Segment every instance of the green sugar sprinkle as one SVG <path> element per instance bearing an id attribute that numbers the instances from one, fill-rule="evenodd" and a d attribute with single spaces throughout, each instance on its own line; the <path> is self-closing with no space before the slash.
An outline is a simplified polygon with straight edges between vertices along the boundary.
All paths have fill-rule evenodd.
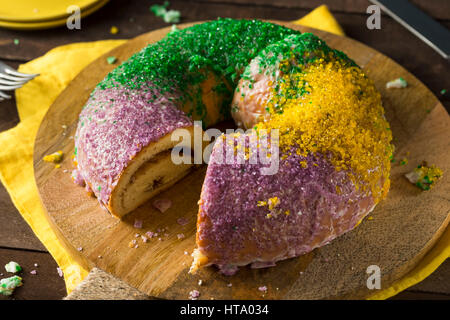
<path id="1" fill-rule="evenodd" d="M 19 39 L 14 39 L 13 42 L 15 45 L 19 45 L 20 42 Z"/>
<path id="2" fill-rule="evenodd" d="M 256 20 L 239 20 L 219 18 L 219 19 L 174 32 L 170 32 L 165 38 L 156 43 L 150 45 L 134 55 L 109 74 L 97 87 L 103 89 L 121 86 L 126 86 L 132 89 L 140 88 L 144 85 L 158 90 L 163 94 L 168 92 L 175 94 L 181 92 L 176 98 L 175 103 L 182 104 L 186 101 L 192 101 L 192 108 L 185 113 L 202 117 L 206 116 L 199 84 L 209 76 L 213 76 L 217 79 L 225 79 L 225 83 L 217 92 L 223 101 L 220 114 L 229 117 L 232 97 L 242 72 L 249 62 L 265 47 L 283 39 L 292 34 L 300 34 L 300 32 L 277 25 Z"/>
<path id="3" fill-rule="evenodd" d="M 108 64 L 114 64 L 117 60 L 118 59 L 114 56 L 110 56 L 106 58 Z"/>
<path id="4" fill-rule="evenodd" d="M 357 65 L 343 53 L 328 47 L 324 41 L 309 33 L 302 34 L 298 31 L 278 25 L 256 20 L 237 20 L 225 18 L 220 18 L 213 21 L 195 25 L 186 29 L 169 32 L 165 38 L 144 48 L 107 75 L 97 88 L 101 90 L 114 87 L 125 86 L 132 90 L 144 87 L 157 90 L 162 94 L 170 93 L 174 95 L 176 105 L 187 107 L 185 102 L 189 102 L 190 110 L 183 109 L 188 115 L 201 120 L 205 120 L 207 113 L 202 97 L 202 89 L 200 85 L 205 79 L 212 77 L 219 83 L 214 89 L 222 103 L 219 111 L 223 119 L 230 118 L 231 104 L 235 88 L 241 78 L 248 81 L 247 85 L 251 88 L 254 82 L 248 65 L 252 59 L 257 58 L 260 71 L 269 74 L 274 74 L 281 60 L 287 59 L 291 62 L 294 54 L 296 63 L 283 64 L 283 72 L 301 72 L 302 65 L 320 58 L 329 61 L 337 59 L 351 66 Z M 295 97 L 302 96 L 307 92 L 306 83 L 301 83 L 290 94 Z M 152 9 L 155 14 L 162 14 L 162 8 L 167 9 L 168 3 Z M 283 106 L 277 106 L 276 113 L 283 113 Z"/>
<path id="5" fill-rule="evenodd" d="M 447 89 L 442 89 L 440 92 L 441 95 L 445 95 L 447 91 Z"/>

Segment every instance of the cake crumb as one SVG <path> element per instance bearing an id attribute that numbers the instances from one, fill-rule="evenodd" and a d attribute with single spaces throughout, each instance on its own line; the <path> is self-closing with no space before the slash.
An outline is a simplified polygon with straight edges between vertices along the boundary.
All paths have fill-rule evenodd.
<path id="1" fill-rule="evenodd" d="M 398 78 L 393 80 L 392 80 L 386 83 L 386 87 L 387 89 L 396 88 L 404 88 L 408 86 L 408 84 L 406 80 L 401 77 Z"/>
<path id="2" fill-rule="evenodd" d="M 11 261 L 5 265 L 5 270 L 10 273 L 14 273 L 21 272 L 22 270 L 21 266 L 16 262 L 12 261 Z"/>
<path id="3" fill-rule="evenodd" d="M 51 162 L 56 164 L 61 162 L 63 157 L 63 152 L 60 150 L 56 152 L 45 156 L 44 155 L 43 160 L 46 162 Z"/>
<path id="4" fill-rule="evenodd" d="M 424 161 L 419 165 L 412 171 L 406 174 L 405 173 L 405 177 L 413 184 L 419 188 L 424 191 L 429 190 L 433 187 L 437 180 L 439 180 L 443 173 L 441 169 L 433 165 L 429 166 L 426 161 Z"/>
<path id="5" fill-rule="evenodd" d="M 11 277 L 3 279 L 0 280 L 0 294 L 3 295 L 8 296 L 12 295 L 12 294 L 16 288 L 22 286 L 22 278 L 16 275 Z"/>

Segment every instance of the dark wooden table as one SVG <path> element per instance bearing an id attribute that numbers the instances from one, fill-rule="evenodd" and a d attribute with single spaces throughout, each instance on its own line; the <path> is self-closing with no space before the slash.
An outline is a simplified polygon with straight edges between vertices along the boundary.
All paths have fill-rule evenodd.
<path id="1" fill-rule="evenodd" d="M 385 14 L 381 17 L 381 30 L 367 30 L 366 25 L 366 9 L 370 3 L 366 0 L 328 0 L 324 1 L 304 0 L 229 0 L 191 1 L 171 0 L 171 8 L 181 11 L 183 22 L 213 19 L 217 17 L 276 19 L 290 21 L 303 16 L 322 3 L 327 4 L 348 36 L 360 41 L 388 55 L 413 73 L 439 97 L 447 109 L 450 109 L 449 94 L 440 95 L 442 89 L 450 90 L 450 65 L 434 51 Z M 112 0 L 109 4 L 94 14 L 82 20 L 81 29 L 71 31 L 64 27 L 40 31 L 17 31 L 0 29 L 0 59 L 13 67 L 42 55 L 54 47 L 68 43 L 106 39 L 122 39 L 131 38 L 148 31 L 167 26 L 161 19 L 154 16 L 149 9 L 150 5 L 164 1 L 122 0 Z M 14 299 L 60 299 L 66 294 L 63 279 L 58 276 L 56 263 L 20 216 L 2 185 L 0 183 L 0 273 L 4 272 L 3 266 L 13 259 L 25 268 L 23 275 L 25 285 L 15 291 Z M 392 299 L 450 299 L 450 261 L 448 260 L 440 268 L 423 282 L 397 295 Z M 414 3 L 445 26 L 450 29 L 450 0 L 413 0 Z M 19 121 L 15 100 L 0 103 L 0 131 L 14 127 Z M 118 34 L 112 36 L 109 31 L 112 26 L 117 26 L 120 30 Z M 20 45 L 14 45 L 14 39 L 20 39 Z M 28 274 L 33 269 L 37 270 L 37 275 Z M 40 266 L 34 267 L 35 262 Z"/>

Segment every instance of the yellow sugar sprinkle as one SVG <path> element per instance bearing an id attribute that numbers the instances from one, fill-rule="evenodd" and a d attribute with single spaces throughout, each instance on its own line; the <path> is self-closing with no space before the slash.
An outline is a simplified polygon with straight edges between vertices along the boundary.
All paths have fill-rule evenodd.
<path id="1" fill-rule="evenodd" d="M 258 123 L 258 129 L 284 128 L 280 136 L 280 152 L 286 152 L 293 146 L 298 146 L 297 154 L 305 156 L 311 153 L 331 154 L 331 161 L 337 170 L 348 170 L 350 178 L 356 187 L 367 192 L 371 191 L 376 204 L 386 194 L 389 187 L 390 157 L 393 151 L 393 147 L 390 143 L 393 135 L 385 118 L 380 95 L 370 79 L 365 76 L 362 70 L 356 67 L 346 67 L 339 61 L 326 62 L 319 58 L 315 62 L 301 72 L 282 75 L 277 90 L 273 89 L 267 107 L 271 115 L 268 121 Z M 294 93 L 299 88 L 308 93 L 299 96 Z"/>
<path id="2" fill-rule="evenodd" d="M 113 34 L 117 34 L 119 31 L 118 27 L 114 26 L 112 26 L 110 30 L 110 33 Z"/>
<path id="3" fill-rule="evenodd" d="M 272 219 L 272 213 L 271 215 L 270 213 L 266 215 L 266 218 L 270 219 L 271 217 Z"/>
<path id="4" fill-rule="evenodd" d="M 268 201 L 269 206 L 269 210 L 271 210 L 276 207 L 279 203 L 279 198 L 277 197 L 271 197 L 273 198 L 269 198 Z"/>
<path id="5" fill-rule="evenodd" d="M 258 201 L 257 203 L 257 207 L 258 205 L 259 207 L 267 205 L 267 202 L 265 201 Z"/>
<path id="6" fill-rule="evenodd" d="M 371 215 L 370 217 L 369 215 L 368 220 L 373 220 L 374 219 Z"/>

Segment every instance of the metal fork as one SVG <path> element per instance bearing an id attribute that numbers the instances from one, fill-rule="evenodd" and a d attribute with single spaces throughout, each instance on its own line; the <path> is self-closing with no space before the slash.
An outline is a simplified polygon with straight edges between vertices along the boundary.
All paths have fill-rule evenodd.
<path id="1" fill-rule="evenodd" d="M 10 99 L 12 97 L 1 91 L 9 91 L 17 89 L 21 87 L 26 83 L 34 78 L 40 74 L 26 74 L 18 72 L 0 61 L 0 102 L 6 99 Z"/>

